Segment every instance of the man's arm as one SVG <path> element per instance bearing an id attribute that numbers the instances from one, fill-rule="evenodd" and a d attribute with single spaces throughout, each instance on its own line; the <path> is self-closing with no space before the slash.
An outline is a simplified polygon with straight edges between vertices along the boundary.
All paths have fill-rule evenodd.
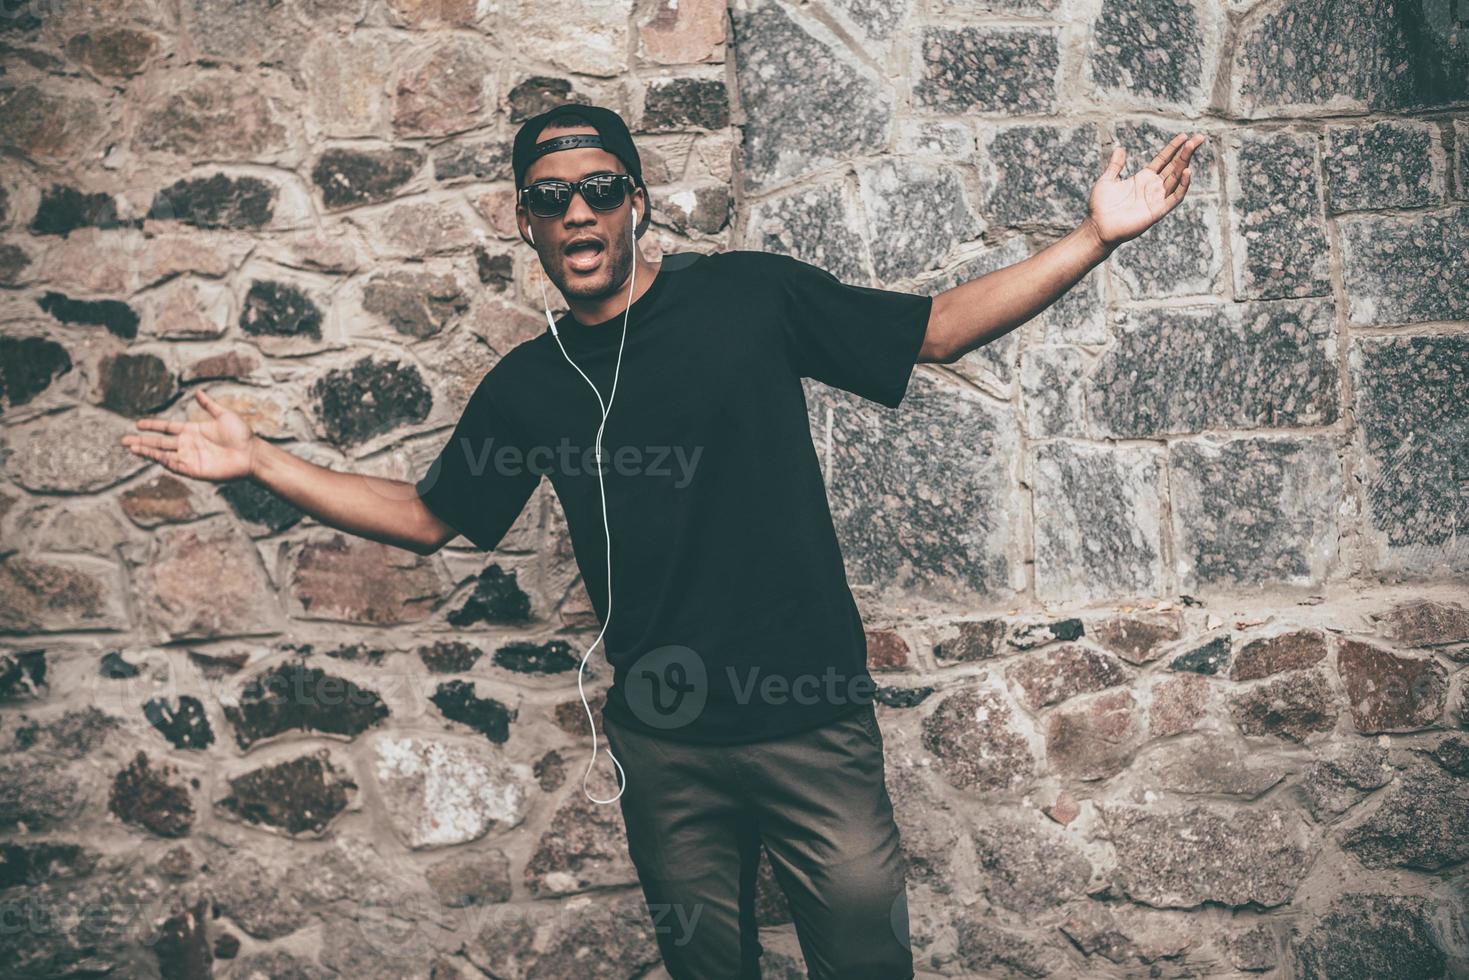
<path id="1" fill-rule="evenodd" d="M 126 433 L 119 441 L 133 453 L 158 462 L 174 473 L 214 483 L 249 477 L 322 523 L 353 534 L 423 554 L 431 554 L 459 533 L 432 514 L 421 500 L 413 483 L 340 472 L 305 461 L 255 435 L 244 418 L 217 402 L 201 388 L 194 391 L 197 402 L 210 416 L 197 422 L 148 417 L 137 421 L 136 428 L 150 434 Z"/>
<path id="2" fill-rule="evenodd" d="M 1036 316 L 1109 256 L 1112 249 L 1101 242 L 1090 217 L 1064 237 L 1022 261 L 993 271 L 935 295 L 926 334 L 918 360 L 951 364 L 974 349 L 991 342 Z"/>
<path id="3" fill-rule="evenodd" d="M 306 461 L 254 435 L 250 478 L 322 523 L 367 539 L 374 540 L 425 555 L 433 553 L 460 533 L 435 516 L 422 502 L 413 483 L 367 475 L 341 472 Z"/>
<path id="4" fill-rule="evenodd" d="M 1205 136 L 1178 134 L 1146 166 L 1125 180 L 1118 179 L 1127 153 L 1120 145 L 1114 148 L 1107 167 L 1090 192 L 1088 216 L 1066 236 L 1024 260 L 939 293 L 934 298 L 926 335 L 917 360 L 951 364 L 972 350 L 1004 335 L 1040 313 L 1111 254 L 1117 246 L 1149 229 L 1183 199 L 1192 175 L 1187 164 Z"/>

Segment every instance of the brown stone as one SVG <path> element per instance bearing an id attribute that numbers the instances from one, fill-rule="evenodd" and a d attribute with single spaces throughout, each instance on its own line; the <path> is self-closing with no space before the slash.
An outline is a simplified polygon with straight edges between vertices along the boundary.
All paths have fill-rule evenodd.
<path id="1" fill-rule="evenodd" d="M 556 904 L 557 912 L 549 917 L 543 903 L 510 903 L 473 919 L 472 933 L 461 948 L 462 955 L 485 975 L 497 977 L 544 978 L 615 978 L 641 976 L 659 962 L 655 922 L 639 889 L 619 889 L 585 902 L 573 901 Z"/>
<path id="2" fill-rule="evenodd" d="M 1152 698 L 1149 707 L 1148 722 L 1149 732 L 1152 737 L 1159 738 L 1192 730 L 1205 714 L 1210 694 L 1210 682 L 1202 675 L 1181 673 L 1158 678 L 1152 689 Z"/>
<path id="3" fill-rule="evenodd" d="M 1412 731 L 1437 724 L 1443 715 L 1447 697 L 1447 670 L 1432 658 L 1403 656 L 1359 641 L 1344 640 L 1339 650 L 1337 664 L 1347 695 L 1355 727 L 1361 732 Z"/>
<path id="4" fill-rule="evenodd" d="M 1290 774 L 1290 769 L 1269 757 L 1255 757 L 1236 739 L 1222 737 L 1214 733 L 1195 733 L 1154 747 L 1133 764 L 1130 773 L 1141 785 L 1177 794 L 1256 799 L 1278 784 Z"/>
<path id="5" fill-rule="evenodd" d="M 170 781 L 178 772 L 167 764 L 152 768 L 146 755 L 140 752 L 129 766 L 117 774 L 112 785 L 109 807 L 114 814 L 127 823 L 143 828 L 159 836 L 171 838 L 187 835 L 192 827 L 194 811 L 187 787 Z"/>
<path id="6" fill-rule="evenodd" d="M 251 771 L 229 780 L 230 792 L 216 803 L 216 807 L 249 823 L 284 833 L 289 836 L 320 836 L 334 818 L 349 805 L 357 789 L 356 783 L 334 765 L 329 750 L 323 749 L 315 753 Z"/>
<path id="7" fill-rule="evenodd" d="M 1074 797 L 1066 790 L 1062 789 L 1058 792 L 1054 801 L 1043 809 L 1047 816 L 1055 822 L 1064 826 L 1068 825 L 1080 815 L 1080 806 Z"/>
<path id="8" fill-rule="evenodd" d="M 86 99 L 76 99 L 26 84 L 0 93 L 0 144 L 31 158 L 61 160 L 78 156 L 83 148 L 102 131 L 101 123 L 96 103 Z"/>
<path id="9" fill-rule="evenodd" d="M 590 732 L 587 719 L 587 708 L 579 697 L 572 700 L 559 703 L 553 709 L 552 718 L 557 727 L 569 734 L 587 739 L 590 747 Z M 606 702 L 605 692 L 589 692 L 586 699 L 594 718 L 600 719 L 600 713 Z M 598 735 L 599 748 L 607 743 L 599 728 Z"/>
<path id="10" fill-rule="evenodd" d="M 438 27 L 469 27 L 477 21 L 477 0 L 388 0 L 387 5 L 397 22 L 409 27 L 420 29 Z"/>
<path id="11" fill-rule="evenodd" d="M 1179 639 L 1182 634 L 1181 616 L 1177 612 L 1155 616 L 1117 616 L 1087 625 L 1088 634 L 1105 648 L 1132 664 L 1143 664 L 1158 659 L 1165 651 L 1168 643 Z"/>
<path id="12" fill-rule="evenodd" d="M 195 233 L 163 232 L 157 222 L 146 222 L 145 227 L 146 238 L 134 251 L 141 284 L 145 285 L 187 273 L 216 278 L 226 276 L 249 248 L 244 242 L 221 240 L 218 236 Z"/>
<path id="13" fill-rule="evenodd" d="M 977 816 L 971 836 L 979 864 L 981 893 L 993 905 L 1024 916 L 1042 915 L 1084 895 L 1093 868 L 1077 846 L 1075 836 L 1065 834 L 1028 811 L 999 811 Z"/>
<path id="14" fill-rule="evenodd" d="M 992 658 L 1003 653 L 1003 644 L 1009 625 L 1005 619 L 993 618 L 984 620 L 960 622 L 952 625 L 957 628 L 958 636 L 952 639 L 944 639 L 934 645 L 935 659 L 944 662 L 968 662 Z"/>
<path id="15" fill-rule="evenodd" d="M 118 499 L 118 503 L 129 520 L 143 527 L 154 527 L 168 523 L 181 523 L 199 516 L 192 487 L 171 473 L 160 473 L 152 479 L 126 490 Z"/>
<path id="16" fill-rule="evenodd" d="M 277 631 L 280 625 L 279 611 L 274 600 L 275 588 L 262 567 L 255 546 L 224 517 L 207 521 L 160 529 L 149 536 L 136 572 L 140 608 L 144 609 L 155 627 L 173 638 L 206 638 L 223 634 L 254 634 Z"/>
<path id="17" fill-rule="evenodd" d="M 226 288 L 214 284 L 204 285 L 193 281 L 181 279 L 162 287 L 149 305 L 149 325 L 145 331 L 155 336 L 172 339 L 195 339 L 220 337 L 229 327 L 231 316 L 231 298 Z"/>
<path id="18" fill-rule="evenodd" d="M 239 380 L 249 377 L 260 367 L 260 359 L 249 351 L 239 350 L 231 350 L 222 353 L 206 356 L 184 367 L 181 373 L 181 381 L 186 382 L 204 380 L 226 379 Z"/>
<path id="19" fill-rule="evenodd" d="M 1313 852 L 1300 817 L 1280 808 L 1250 809 L 1197 805 L 1169 812 L 1138 806 L 1112 805 L 1099 808 L 1106 835 L 1118 854 L 1115 873 L 1118 890 L 1135 901 L 1161 908 L 1195 908 L 1208 901 L 1237 907 L 1253 903 L 1270 908 L 1290 902 L 1309 867 Z"/>
<path id="20" fill-rule="evenodd" d="M 335 532 L 329 538 L 292 544 L 286 556 L 286 579 L 295 614 L 306 618 L 336 620 L 363 624 L 384 625 L 418 622 L 428 617 L 447 592 L 431 560 L 400 548 Z"/>
<path id="21" fill-rule="evenodd" d="M 156 355 L 145 353 L 118 353 L 104 356 L 98 364 L 100 405 L 124 416 L 136 418 L 153 413 L 167 404 L 178 392 L 176 377 L 165 362 Z"/>
<path id="22" fill-rule="evenodd" d="M 1469 857 L 1469 782 L 1427 762 L 1416 762 L 1404 771 L 1398 783 L 1385 794 L 1385 798 L 1360 821 L 1342 832 L 1340 840 L 1343 849 L 1353 854 L 1368 868 L 1402 867 L 1432 872 L 1452 867 Z"/>
<path id="23" fill-rule="evenodd" d="M 400 136 L 442 136 L 478 126 L 494 97 L 495 55 L 488 39 L 451 36 L 447 39 L 416 53 L 406 60 L 398 76 L 394 117 L 394 131 Z"/>
<path id="24" fill-rule="evenodd" d="M 112 294 L 130 292 L 139 284 L 138 267 L 146 261 L 137 251 L 146 246 L 146 240 L 132 232 L 87 227 L 73 230 L 63 239 L 51 245 L 39 263 L 38 274 L 44 270 L 44 278 L 52 282 L 66 284 L 66 288 L 98 294 Z"/>
<path id="25" fill-rule="evenodd" d="M 494 904 L 509 901 L 513 895 L 509 860 L 503 851 L 496 849 L 469 855 L 457 854 L 431 865 L 426 872 L 426 879 L 440 902 L 451 909 Z"/>
<path id="26" fill-rule="evenodd" d="M 143 107 L 134 139 L 139 149 L 165 151 L 196 159 L 249 161 L 284 149 L 288 141 L 286 126 L 276 104 L 255 85 L 242 85 L 236 76 L 224 73 L 195 75 L 183 84 L 161 87 Z"/>
<path id="27" fill-rule="evenodd" d="M 158 38 L 150 33 L 125 27 L 110 27 L 96 30 L 74 36 L 67 42 L 66 50 L 69 57 L 85 66 L 98 75 L 120 78 L 125 78 L 139 73 L 158 48 Z"/>
<path id="28" fill-rule="evenodd" d="M 367 312 L 380 315 L 399 333 L 421 339 L 436 335 L 456 316 L 469 308 L 469 301 L 454 277 L 427 273 L 397 272 L 373 277 L 364 289 L 363 307 Z"/>
<path id="29" fill-rule="evenodd" d="M 1340 709 L 1336 696 L 1325 673 L 1318 669 L 1288 673 L 1255 687 L 1233 698 L 1230 704 L 1231 715 L 1244 734 L 1274 736 L 1302 743 L 1311 733 L 1331 731 L 1335 726 Z"/>
<path id="30" fill-rule="evenodd" d="M 726 34 L 726 8 L 723 0 L 659 0 L 651 14 L 640 23 L 638 37 L 642 57 L 657 64 L 692 64 L 702 62 L 717 62 L 723 59 Z"/>
<path id="31" fill-rule="evenodd" d="M 866 634 L 869 668 L 876 670 L 900 670 L 910 667 L 910 651 L 907 641 L 894 630 L 868 630 Z"/>
<path id="32" fill-rule="evenodd" d="M 87 629 L 126 629 L 128 624 L 124 606 L 111 578 L 111 567 L 102 563 L 75 559 L 34 559 L 13 552 L 0 558 L 0 629 L 24 633 Z"/>
<path id="33" fill-rule="evenodd" d="M 1091 696 L 1081 703 L 1064 706 L 1051 714 L 1046 725 L 1047 757 L 1053 769 L 1060 774 L 1084 780 L 1103 779 L 1120 772 L 1141 740 L 1142 735 L 1134 698 L 1129 691 L 1121 690 Z"/>
<path id="34" fill-rule="evenodd" d="M 525 882 L 532 897 L 543 898 L 578 893 L 593 889 L 637 883 L 637 877 L 628 856 L 625 827 L 618 807 L 593 803 L 581 789 L 578 778 L 578 788 L 558 808 L 538 842 L 525 869 Z M 587 782 L 586 791 L 600 799 L 610 799 L 618 794 L 616 767 L 605 764 L 595 769 Z"/>
<path id="35" fill-rule="evenodd" d="M 1320 630 L 1306 629 L 1254 640 L 1246 644 L 1236 656 L 1231 666 L 1230 675 L 1232 680 L 1241 681 L 1254 680 L 1286 671 L 1309 667 L 1325 658 L 1327 651 L 1325 635 Z"/>
<path id="36" fill-rule="evenodd" d="M 1387 612 L 1373 616 L 1383 637 L 1403 645 L 1413 647 L 1437 647 L 1469 642 L 1469 609 L 1461 604 L 1422 600 L 1397 605 Z"/>
<path id="37" fill-rule="evenodd" d="M 1030 655 L 1009 668 L 1006 677 L 1022 689 L 1022 701 L 1033 710 L 1059 703 L 1079 694 L 1093 692 L 1121 684 L 1128 680 L 1126 670 L 1112 657 L 1077 644 L 1068 644 L 1045 652 Z"/>
<path id="38" fill-rule="evenodd" d="M 310 41 L 303 56 L 303 76 L 307 79 L 310 106 L 318 126 L 328 137 L 357 137 L 379 135 L 386 128 L 391 99 L 383 84 L 384 67 L 395 63 L 406 42 L 401 38 L 358 32 L 349 35 L 319 34 Z"/>
<path id="39" fill-rule="evenodd" d="M 466 218 L 452 202 L 435 203 L 417 202 L 395 205 L 377 221 L 378 233 L 385 245 L 407 257 L 418 259 L 423 256 L 465 250 L 472 240 Z"/>
<path id="40" fill-rule="evenodd" d="M 923 722 L 923 746 L 936 757 L 939 768 L 953 785 L 961 789 L 1008 790 L 1024 784 L 1035 773 L 1035 761 L 1028 740 L 1013 726 L 1013 710 L 998 693 L 989 689 L 973 688 L 946 696 Z"/>
<path id="41" fill-rule="evenodd" d="M 1087 903 L 1076 907 L 1060 925 L 1061 931 L 1087 956 L 1100 956 L 1118 965 L 1155 963 L 1161 960 L 1172 961 L 1180 958 L 1197 943 L 1196 938 L 1179 929 L 1176 917 L 1163 912 L 1128 906 Z"/>
<path id="42" fill-rule="evenodd" d="M 467 326 L 476 335 L 484 338 L 491 348 L 502 356 L 524 341 L 532 339 L 546 329 L 543 314 L 539 319 L 523 307 L 493 296 L 480 296 L 473 305 Z"/>
<path id="43" fill-rule="evenodd" d="M 488 224 L 495 235 L 501 238 L 517 238 L 519 234 L 515 216 L 516 192 L 508 188 L 476 194 L 471 200 L 472 206 L 477 214 Z"/>
<path id="44" fill-rule="evenodd" d="M 1318 823 L 1330 821 L 1363 800 L 1371 792 L 1387 784 L 1392 779 L 1393 769 L 1389 762 L 1387 750 L 1379 745 L 1370 743 L 1348 747 L 1333 757 L 1316 760 L 1306 769 L 1295 787 L 1295 793 L 1302 799 L 1311 815 Z"/>
<path id="45" fill-rule="evenodd" d="M 30 421 L 14 423 L 7 428 L 5 470 L 10 480 L 31 491 L 76 493 L 102 490 L 131 476 L 152 464 L 120 444 L 121 434 L 134 430 L 130 423 L 110 413 L 89 407 L 81 408 L 45 415 Z"/>

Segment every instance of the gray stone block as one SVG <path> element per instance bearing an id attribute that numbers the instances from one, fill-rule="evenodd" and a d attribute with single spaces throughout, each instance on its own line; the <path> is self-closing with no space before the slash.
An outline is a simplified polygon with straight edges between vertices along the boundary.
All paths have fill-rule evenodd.
<path id="1" fill-rule="evenodd" d="M 1169 462 L 1175 561 L 1180 588 L 1187 592 L 1212 587 L 1273 585 L 1310 586 L 1322 583 L 1334 567 L 1339 535 L 1336 514 L 1343 496 L 1343 478 L 1336 448 L 1328 439 L 1268 439 L 1242 438 L 1219 444 L 1203 441 L 1172 444 Z"/>
<path id="2" fill-rule="evenodd" d="M 790 255 L 824 269 L 843 282 L 866 283 L 871 280 L 871 261 L 864 229 L 855 207 L 841 183 L 805 187 L 751 204 L 746 238 L 750 248 Z"/>
<path id="3" fill-rule="evenodd" d="M 1102 170 L 1099 129 L 1090 123 L 1071 127 L 1043 125 L 1016 125 L 980 132 L 984 163 L 981 167 L 982 214 L 996 222 L 1012 225 L 1031 224 L 1074 226 L 1087 217 L 1090 189 Z"/>
<path id="4" fill-rule="evenodd" d="M 1335 113 L 1368 110 L 1395 110 L 1444 106 L 1469 98 L 1469 47 L 1463 43 L 1462 26 L 1456 34 L 1449 6 L 1439 0 L 1286 0 L 1246 23 L 1234 54 L 1232 112 L 1244 117 L 1281 116 L 1312 108 Z"/>
<path id="5" fill-rule="evenodd" d="M 1469 387 L 1469 335 L 1447 334 L 1400 337 L 1361 337 L 1353 340 L 1349 358 L 1364 464 L 1359 468 L 1363 497 L 1364 534 L 1370 567 L 1378 571 L 1428 572 L 1469 570 L 1469 521 L 1464 478 L 1469 469 L 1469 414 L 1463 394 Z"/>
<path id="6" fill-rule="evenodd" d="M 1055 441 L 1036 447 L 1032 479 L 1034 489 L 1036 594 L 1046 601 L 1159 595 L 1164 587 L 1161 506 L 1162 452 L 1151 448 L 1100 446 Z"/>
<path id="7" fill-rule="evenodd" d="M 1330 292 L 1328 246 L 1317 171 L 1315 139 L 1278 131 L 1271 134 L 1242 133 L 1232 148 L 1226 191 L 1230 209 L 1236 296 L 1261 299 L 1323 295 Z"/>
<path id="8" fill-rule="evenodd" d="M 913 93 L 915 103 L 931 111 L 951 113 L 992 112 L 1012 114 L 1048 112 L 1056 107 L 1059 63 L 1058 29 L 1046 27 L 1010 27 L 968 26 L 955 28 L 925 27 L 916 42 L 917 49 L 912 62 L 919 70 Z"/>
<path id="9" fill-rule="evenodd" d="M 1207 106 L 1227 22 L 1213 0 L 1105 0 L 1089 34 L 1086 67 L 1094 86 L 1102 92 L 1151 109 L 1161 104 L 1185 110 L 1201 110 Z"/>
<path id="10" fill-rule="evenodd" d="M 835 525 L 852 582 L 905 590 L 932 597 L 1011 596 L 1020 586 L 1014 555 L 1018 552 L 1019 499 L 1008 464 L 1019 452 L 1018 427 L 1009 409 L 917 370 L 900 410 L 890 411 L 809 379 L 805 383 L 813 436 L 819 457 L 826 461 L 826 484 Z"/>
<path id="11" fill-rule="evenodd" d="M 749 113 L 743 128 L 745 191 L 756 193 L 850 156 L 866 154 L 888 145 L 892 126 L 893 96 L 889 85 L 846 50 L 841 40 L 826 27 L 771 0 L 751 0 L 732 10 L 733 38 L 743 54 L 737 61 L 737 81 L 743 105 L 760 109 Z"/>
<path id="12" fill-rule="evenodd" d="M 1108 261 L 1116 281 L 1124 285 L 1128 299 L 1148 299 L 1193 295 L 1212 295 L 1220 289 L 1223 265 L 1218 199 L 1214 196 L 1194 199 L 1192 195 L 1176 206 L 1160 223 L 1140 236 L 1119 246 Z"/>
<path id="13" fill-rule="evenodd" d="M 972 212 L 959 176 L 950 168 L 887 159 L 858 169 L 859 193 L 869 232 L 874 271 L 880 282 L 911 278 L 940 264 L 955 245 L 979 237 L 985 226 Z"/>
<path id="14" fill-rule="evenodd" d="M 1409 217 L 1365 216 L 1342 219 L 1338 224 L 1342 251 L 1343 284 L 1348 298 L 1348 318 L 1354 324 L 1390 324 L 1469 319 L 1469 206 L 1448 211 Z"/>
<path id="15" fill-rule="evenodd" d="M 1086 358 L 1082 351 L 1074 347 L 1038 347 L 1022 351 L 1020 373 L 1022 402 L 1026 432 L 1032 439 L 1063 436 L 1085 437 L 1085 388 Z"/>
<path id="16" fill-rule="evenodd" d="M 1369 126 L 1327 126 L 1322 162 L 1326 188 L 1327 209 L 1331 213 L 1399 207 L 1420 207 L 1442 202 L 1444 195 L 1443 178 L 1436 161 L 1431 128 L 1425 123 L 1403 120 L 1384 120 Z"/>
<path id="17" fill-rule="evenodd" d="M 1087 381 L 1087 408 L 1094 435 L 1127 438 L 1145 438 L 1217 428 L 1265 428 L 1328 425 L 1338 418 L 1339 386 L 1333 309 L 1327 301 L 1132 310 L 1120 316 L 1116 343 L 1106 351 Z"/>

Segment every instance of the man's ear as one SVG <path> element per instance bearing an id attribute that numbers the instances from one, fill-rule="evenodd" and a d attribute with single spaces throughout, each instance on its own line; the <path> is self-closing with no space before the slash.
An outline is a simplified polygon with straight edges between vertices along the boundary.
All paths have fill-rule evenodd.
<path id="1" fill-rule="evenodd" d="M 635 204 L 639 217 L 639 225 L 645 230 L 651 222 L 651 208 L 645 187 L 638 186 L 635 191 Z M 639 228 L 635 226 L 634 231 L 635 237 L 639 237 Z"/>
<path id="2" fill-rule="evenodd" d="M 520 236 L 524 242 L 534 247 L 533 237 L 527 237 L 527 233 L 530 228 L 529 218 L 522 205 L 517 205 L 515 211 L 517 223 L 517 227 L 521 232 Z M 523 216 L 525 219 L 523 226 L 520 220 Z"/>

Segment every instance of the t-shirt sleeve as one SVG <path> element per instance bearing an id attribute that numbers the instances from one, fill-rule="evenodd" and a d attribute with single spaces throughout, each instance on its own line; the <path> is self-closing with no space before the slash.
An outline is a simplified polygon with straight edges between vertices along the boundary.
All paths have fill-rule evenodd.
<path id="1" fill-rule="evenodd" d="M 540 480 L 541 473 L 527 463 L 527 447 L 518 442 L 514 429 L 491 395 L 493 371 L 483 379 L 471 397 L 445 446 L 415 486 L 422 503 L 436 516 L 484 551 L 494 550 L 519 515 Z"/>
<path id="2" fill-rule="evenodd" d="M 925 337 L 933 300 L 931 296 L 843 283 L 832 274 L 816 266 L 790 256 L 777 255 L 776 269 L 783 300 L 785 338 L 792 365 L 801 377 L 809 377 L 889 407 L 897 407 L 902 400 Z"/>

